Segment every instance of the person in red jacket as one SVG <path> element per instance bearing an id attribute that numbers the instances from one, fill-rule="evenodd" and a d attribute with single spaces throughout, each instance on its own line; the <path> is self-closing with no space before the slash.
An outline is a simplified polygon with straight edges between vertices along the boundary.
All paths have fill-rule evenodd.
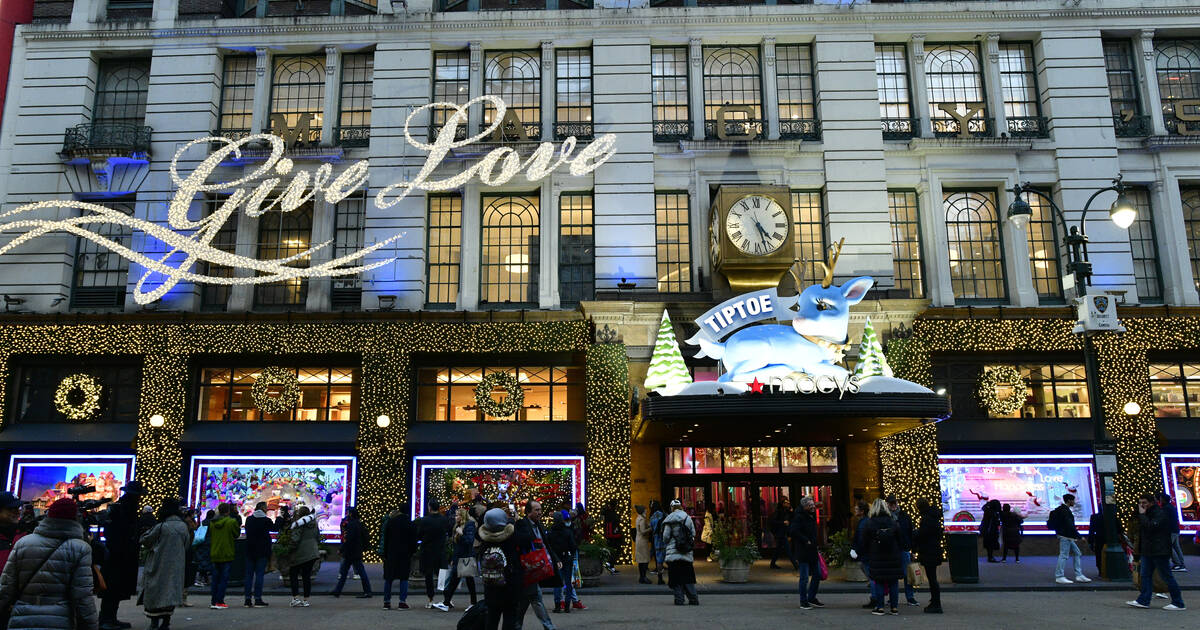
<path id="1" fill-rule="evenodd" d="M 2 570 L 7 561 L 15 543 L 23 534 L 18 527 L 22 502 L 12 492 L 1 492 L 0 497 L 0 570 Z"/>

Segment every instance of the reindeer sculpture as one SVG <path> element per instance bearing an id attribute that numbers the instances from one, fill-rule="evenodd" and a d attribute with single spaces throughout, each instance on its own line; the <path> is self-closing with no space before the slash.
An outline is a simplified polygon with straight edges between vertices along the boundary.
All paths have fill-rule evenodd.
<path id="1" fill-rule="evenodd" d="M 847 331 L 849 308 L 862 300 L 875 281 L 869 277 L 854 278 L 840 286 L 833 285 L 833 275 L 844 239 L 832 247 L 829 262 L 817 262 L 824 271 L 822 284 L 807 287 L 798 295 L 797 312 L 790 326 L 776 324 L 747 327 L 734 333 L 722 344 L 700 339 L 698 357 L 707 356 L 721 360 L 726 371 L 718 380 L 724 382 L 734 381 L 745 382 L 756 378 L 764 382 L 771 377 L 781 377 L 796 372 L 803 372 L 815 377 L 821 375 L 845 377 L 849 372 L 839 364 L 848 341 Z M 797 291 L 802 284 L 796 262 L 789 271 L 796 281 Z"/>

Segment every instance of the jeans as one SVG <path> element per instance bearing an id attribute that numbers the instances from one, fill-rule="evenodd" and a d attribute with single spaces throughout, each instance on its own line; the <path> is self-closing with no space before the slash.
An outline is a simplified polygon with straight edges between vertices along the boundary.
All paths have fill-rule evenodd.
<path id="1" fill-rule="evenodd" d="M 213 604 L 223 604 L 226 590 L 228 583 L 232 562 L 213 562 L 213 572 L 211 602 Z"/>
<path id="2" fill-rule="evenodd" d="M 1075 574 L 1077 576 L 1083 575 L 1082 564 L 1082 554 L 1075 540 L 1068 537 L 1058 536 L 1059 546 L 1059 552 L 1055 574 L 1056 578 L 1064 577 L 1065 564 L 1069 555 L 1072 557 Z"/>
<path id="3" fill-rule="evenodd" d="M 909 582 L 907 578 L 907 567 L 912 562 L 911 551 L 902 551 L 902 567 L 905 573 L 904 581 L 906 602 L 916 602 L 914 587 Z"/>
<path id="4" fill-rule="evenodd" d="M 941 608 L 940 589 L 940 585 L 937 578 L 937 565 L 929 564 L 922 564 L 929 582 L 930 601 L 930 605 L 936 608 Z"/>
<path id="5" fill-rule="evenodd" d="M 1153 574 L 1156 569 L 1162 576 L 1168 587 L 1172 604 L 1183 609 L 1184 605 L 1179 586 L 1168 566 L 1169 556 L 1148 556 L 1142 555 L 1140 567 L 1141 590 L 1136 602 L 1146 605 L 1150 604 L 1153 593 Z"/>
<path id="6" fill-rule="evenodd" d="M 698 602 L 698 598 L 696 590 L 696 586 L 694 583 L 684 584 L 673 586 L 674 600 L 675 604 L 683 604 L 685 601 L 685 595 L 688 602 Z"/>
<path id="7" fill-rule="evenodd" d="M 253 601 L 260 602 L 262 601 L 265 570 L 267 565 L 267 557 L 255 558 L 248 556 L 245 559 L 244 597 L 245 601 L 250 602 L 253 594 Z"/>
<path id="8" fill-rule="evenodd" d="M 891 608 L 896 608 L 898 604 L 899 588 L 899 580 L 893 580 L 887 583 L 878 581 L 873 582 L 873 595 L 877 608 L 883 608 L 884 589 L 888 589 L 889 603 Z"/>
<path id="9" fill-rule="evenodd" d="M 520 600 L 517 607 L 516 622 L 516 627 L 518 630 L 523 627 L 523 620 L 528 609 L 532 606 L 535 616 L 541 621 L 542 625 L 545 630 L 555 630 L 555 627 L 549 615 L 544 606 L 542 599 L 542 593 L 539 585 L 534 584 L 524 587 Z"/>
<path id="10" fill-rule="evenodd" d="M 810 602 L 816 599 L 817 594 L 820 582 L 820 576 L 818 571 L 814 571 L 809 563 L 805 562 L 800 562 L 798 566 L 799 575 L 798 586 L 801 602 L 802 604 Z"/>
<path id="11" fill-rule="evenodd" d="M 873 602 L 878 602 L 875 596 L 874 581 L 870 579 L 870 574 L 869 563 L 864 559 L 860 559 L 861 567 L 863 573 L 867 578 L 866 586 L 869 596 Z"/>
<path id="12" fill-rule="evenodd" d="M 406 602 L 409 586 L 409 582 L 406 578 L 399 580 L 385 580 L 383 592 L 384 603 L 387 604 L 391 601 L 392 586 L 394 581 L 399 582 L 399 585 L 397 593 L 398 600 L 401 602 Z"/>
<path id="13" fill-rule="evenodd" d="M 315 559 L 290 566 L 289 577 L 290 585 L 293 598 L 299 598 L 299 584 L 303 583 L 303 596 L 306 600 L 311 594 L 311 579 L 313 566 L 317 559 Z"/>
<path id="14" fill-rule="evenodd" d="M 573 583 L 573 561 L 568 560 L 563 563 L 564 565 L 559 571 L 559 576 L 563 586 L 554 587 L 553 592 L 556 606 L 564 601 L 569 605 L 573 601 L 579 601 Z"/>
<path id="15" fill-rule="evenodd" d="M 1173 565 L 1182 567 L 1185 566 L 1185 562 L 1184 557 L 1179 540 L 1180 540 L 1180 533 L 1173 533 L 1171 536 L 1171 560 Z"/>
<path id="16" fill-rule="evenodd" d="M 363 593 L 371 594 L 369 579 L 366 573 L 365 567 L 361 559 L 353 561 L 343 557 L 341 560 L 339 570 L 339 578 L 334 590 L 334 594 L 340 594 L 342 591 L 348 576 L 349 571 L 352 566 L 361 578 Z"/>

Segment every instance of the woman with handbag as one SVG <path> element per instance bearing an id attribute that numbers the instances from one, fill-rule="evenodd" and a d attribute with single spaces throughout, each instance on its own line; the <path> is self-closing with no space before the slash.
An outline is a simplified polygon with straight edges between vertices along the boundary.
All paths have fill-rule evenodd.
<path id="1" fill-rule="evenodd" d="M 825 606 L 816 597 L 822 577 L 820 567 L 815 501 L 807 496 L 801 498 L 797 509 L 791 521 L 788 532 L 792 540 L 795 561 L 798 565 L 799 578 L 800 608 L 806 610 Z"/>
<path id="2" fill-rule="evenodd" d="M 151 630 L 166 630 L 170 627 L 171 617 L 176 607 L 182 605 L 185 582 L 184 578 L 187 551 L 191 544 L 192 532 L 181 516 L 179 499 L 169 497 L 163 500 L 157 515 L 158 523 L 141 536 L 140 544 L 151 549 L 145 561 L 143 576 L 143 588 L 140 599 L 150 623 Z"/>
<path id="3" fill-rule="evenodd" d="M 0 586 L 0 619 L 6 628 L 36 628 L 46 630 L 68 629 L 95 630 L 99 622 L 93 590 L 92 548 L 84 539 L 84 531 L 78 520 L 78 509 L 75 500 L 62 497 L 49 506 L 46 516 L 33 532 L 17 541 L 4 568 Z"/>
<path id="4" fill-rule="evenodd" d="M 461 580 L 466 581 L 472 607 L 477 603 L 477 595 L 475 578 L 478 574 L 474 551 L 476 530 L 486 508 L 483 504 L 474 504 L 469 512 L 464 507 L 457 510 L 454 534 L 454 551 L 450 577 L 444 590 L 443 604 L 449 609 L 454 608 L 452 598 Z"/>

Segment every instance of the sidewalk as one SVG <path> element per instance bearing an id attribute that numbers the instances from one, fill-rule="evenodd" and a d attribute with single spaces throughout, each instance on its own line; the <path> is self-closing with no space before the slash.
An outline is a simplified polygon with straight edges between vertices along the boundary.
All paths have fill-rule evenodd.
<path id="1" fill-rule="evenodd" d="M 1055 591 L 1075 589 L 1097 591 L 1133 591 L 1131 581 L 1111 582 L 1098 579 L 1093 557 L 1084 557 L 1084 573 L 1094 581 L 1085 584 L 1059 585 L 1054 582 L 1054 571 L 1057 558 L 1053 556 L 1029 556 L 1020 563 L 991 564 L 984 562 L 979 563 L 980 582 L 975 584 L 942 584 L 945 592 Z M 782 570 L 770 570 L 766 560 L 759 560 L 750 571 L 750 582 L 743 584 L 727 584 L 722 582 L 718 564 L 701 561 L 695 564 L 699 592 L 711 594 L 773 594 L 794 592 L 797 588 L 797 579 L 789 566 Z M 651 594 L 666 586 L 637 584 L 637 567 L 621 565 L 619 575 L 602 575 L 600 586 L 581 589 L 581 596 Z M 317 595 L 329 594 L 336 584 L 338 563 L 326 561 L 313 581 L 313 592 Z M 866 583 L 828 581 L 821 584 L 821 591 L 827 593 L 866 593 Z M 277 573 L 267 575 L 265 593 L 273 595 L 290 594 L 290 589 Z M 1183 590 L 1200 590 L 1200 572 L 1179 572 L 1174 574 Z M 367 571 L 374 594 L 382 593 L 382 564 L 367 564 Z M 424 594 L 423 579 L 412 579 L 409 584 L 410 600 L 420 602 Z M 361 580 L 348 579 L 343 596 L 352 597 L 362 592 Z M 226 600 L 230 602 L 241 599 L 243 590 L 240 584 L 230 587 Z M 194 595 L 208 592 L 207 588 L 192 587 L 188 590 Z M 458 588 L 465 598 L 465 584 Z"/>

